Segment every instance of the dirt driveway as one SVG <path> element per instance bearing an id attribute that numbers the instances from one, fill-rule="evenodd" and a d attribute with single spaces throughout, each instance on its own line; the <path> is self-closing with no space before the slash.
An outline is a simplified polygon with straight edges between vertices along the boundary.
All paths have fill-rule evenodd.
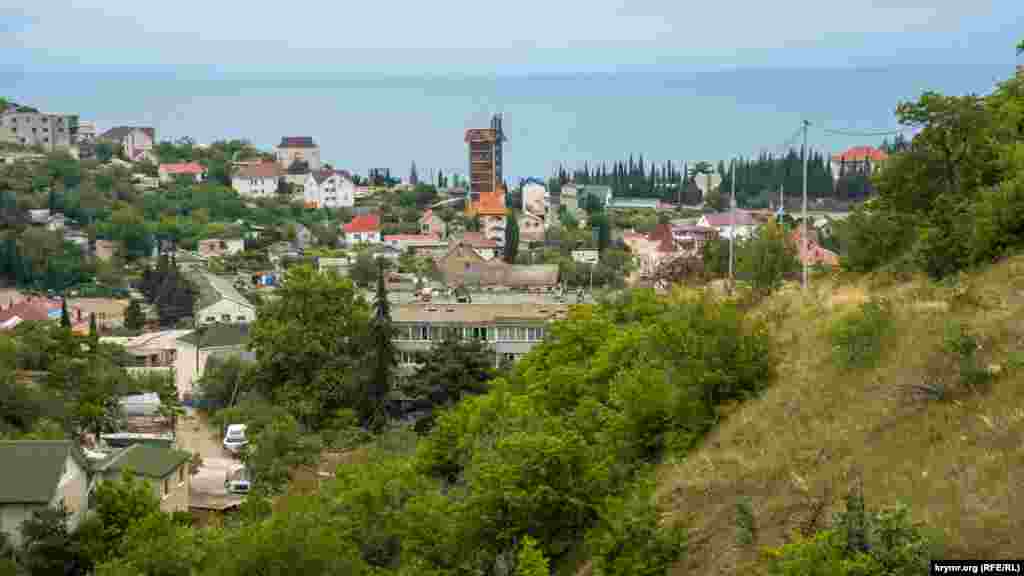
<path id="1" fill-rule="evenodd" d="M 224 483 L 231 468 L 241 463 L 224 450 L 218 440 L 219 436 L 209 425 L 206 419 L 193 410 L 187 408 L 187 414 L 178 419 L 177 438 L 180 448 L 193 453 L 199 453 L 202 458 L 202 464 L 191 480 L 190 507 L 221 510 L 238 505 L 244 500 L 242 496 L 227 493 Z"/>

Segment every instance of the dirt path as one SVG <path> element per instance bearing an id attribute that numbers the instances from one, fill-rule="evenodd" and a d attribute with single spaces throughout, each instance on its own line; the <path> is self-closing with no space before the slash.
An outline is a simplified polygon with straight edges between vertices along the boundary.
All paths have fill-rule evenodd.
<path id="1" fill-rule="evenodd" d="M 190 506 L 194 508 L 213 509 L 223 509 L 240 504 L 243 498 L 237 495 L 228 494 L 224 485 L 228 472 L 240 463 L 226 452 L 218 441 L 219 435 L 210 426 L 207 420 L 191 409 L 185 416 L 178 419 L 177 438 L 179 447 L 190 452 L 200 454 L 203 462 L 198 471 L 191 478 Z"/>

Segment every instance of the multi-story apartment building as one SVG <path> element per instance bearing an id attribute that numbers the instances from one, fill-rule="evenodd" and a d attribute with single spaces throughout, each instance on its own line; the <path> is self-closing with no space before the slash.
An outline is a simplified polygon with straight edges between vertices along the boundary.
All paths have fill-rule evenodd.
<path id="1" fill-rule="evenodd" d="M 399 353 L 399 363 L 407 370 L 414 369 L 419 353 L 428 351 L 433 344 L 443 340 L 449 335 L 462 339 L 474 339 L 482 341 L 493 351 L 495 366 L 499 366 L 503 361 L 516 361 L 544 339 L 551 321 L 563 318 L 568 308 L 559 304 L 397 304 L 392 309 L 393 323 L 396 329 L 395 345 Z"/>
<path id="2" fill-rule="evenodd" d="M 312 137 L 304 136 L 302 137 L 282 137 L 280 144 L 276 147 L 276 157 L 279 165 L 286 170 L 296 162 L 305 163 L 309 171 L 318 173 L 321 169 L 320 147 L 315 143 Z"/>
<path id="3" fill-rule="evenodd" d="M 26 108 L 16 109 L 10 108 L 4 112 L 0 112 L 0 141 L 19 144 L 26 146 L 38 146 L 49 152 L 61 149 L 68 149 L 77 142 L 77 134 L 79 127 L 78 115 L 51 114 L 32 111 L 18 111 Z"/>
<path id="4" fill-rule="evenodd" d="M 479 201 L 482 193 L 493 193 L 499 191 L 499 185 L 503 183 L 502 163 L 503 155 L 503 143 L 506 139 L 502 129 L 502 115 L 493 115 L 490 129 L 471 129 L 466 131 L 464 141 L 468 145 L 470 184 L 468 191 L 469 197 L 466 203 L 467 211 L 471 210 L 473 205 Z"/>

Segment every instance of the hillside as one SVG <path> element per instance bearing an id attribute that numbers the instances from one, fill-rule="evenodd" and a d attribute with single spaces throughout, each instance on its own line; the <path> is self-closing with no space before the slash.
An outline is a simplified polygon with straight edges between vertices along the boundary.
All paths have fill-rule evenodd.
<path id="1" fill-rule="evenodd" d="M 762 573 L 767 569 L 760 550 L 784 544 L 794 530 L 822 530 L 860 475 L 866 506 L 876 509 L 901 502 L 909 506 L 911 517 L 940 533 L 945 558 L 1024 557 L 1024 519 L 1011 511 L 1019 510 L 1024 482 L 1024 322 L 1024 257 L 1017 256 L 956 281 L 940 284 L 920 278 L 881 285 L 879 275 L 849 283 L 820 279 L 808 299 L 791 289 L 774 295 L 756 310 L 771 319 L 781 359 L 778 381 L 758 399 L 745 403 L 728 416 L 689 456 L 659 468 L 659 504 L 672 520 L 689 527 L 689 552 L 671 574 L 719 574 Z M 843 370 L 835 358 L 830 331 L 872 297 L 883 297 L 891 303 L 891 322 L 878 341 L 880 353 L 876 365 Z M 748 497 L 758 534 L 753 545 L 738 545 L 737 503 Z M 970 337 L 955 339 L 953 335 L 974 335 L 978 345 L 974 372 L 949 347 L 956 340 L 973 349 Z M 972 376 L 980 383 L 971 391 L 960 382 Z"/>

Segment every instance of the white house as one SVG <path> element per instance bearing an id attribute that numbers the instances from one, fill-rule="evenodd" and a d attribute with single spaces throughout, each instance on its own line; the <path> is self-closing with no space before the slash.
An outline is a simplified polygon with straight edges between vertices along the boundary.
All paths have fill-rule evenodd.
<path id="1" fill-rule="evenodd" d="M 263 198 L 272 197 L 277 193 L 279 180 L 281 176 L 281 171 L 277 164 L 270 162 L 244 166 L 232 177 L 232 188 L 237 191 L 239 195 L 244 197 Z"/>
<path id="2" fill-rule="evenodd" d="M 178 163 L 160 164 L 158 168 L 158 178 L 161 183 L 169 183 L 179 176 L 186 176 L 198 183 L 205 180 L 207 173 L 206 168 L 200 164 L 195 162 L 189 162 L 187 163 Z"/>
<path id="3" fill-rule="evenodd" d="M 697 221 L 697 226 L 716 229 L 722 238 L 731 238 L 733 235 L 733 214 L 730 212 L 721 213 L 705 214 Z M 735 213 L 735 230 L 737 239 L 746 239 L 751 237 L 755 232 L 757 225 L 754 219 L 749 213 L 737 210 Z"/>
<path id="4" fill-rule="evenodd" d="M 363 243 L 374 244 L 378 244 L 382 242 L 380 218 L 378 214 L 372 213 L 356 216 L 350 223 L 343 225 L 343 230 L 345 237 L 345 242 L 350 245 Z"/>
<path id="5" fill-rule="evenodd" d="M 541 184 L 531 182 L 524 185 L 522 189 L 522 211 L 531 213 L 542 217 L 546 215 L 547 211 L 547 200 L 548 198 L 546 188 Z"/>
<path id="6" fill-rule="evenodd" d="M 318 208 L 331 208 L 350 207 L 354 206 L 356 187 L 346 173 L 339 171 L 320 171 L 307 174 L 303 189 L 305 207 Z"/>
<path id="7" fill-rule="evenodd" d="M 6 534 L 13 545 L 18 546 L 22 543 L 21 527 L 23 522 L 31 517 L 34 511 L 63 505 L 69 513 L 69 530 L 74 530 L 84 518 L 88 510 L 89 464 L 75 442 L 67 440 L 53 441 L 28 440 L 24 441 L 0 441 L 0 461 L 4 470 L 0 475 L 0 533 Z"/>
<path id="8" fill-rule="evenodd" d="M 194 394 L 194 384 L 202 378 L 209 359 L 215 357 L 222 359 L 235 356 L 245 359 L 253 359 L 252 353 L 245 350 L 245 346 L 248 336 L 248 324 L 213 324 L 189 333 L 177 339 L 174 366 L 175 382 L 179 398 L 184 399 Z"/>
<path id="9" fill-rule="evenodd" d="M 256 309 L 245 297 L 240 294 L 230 281 L 212 274 L 199 274 L 196 278 L 200 293 L 197 307 L 196 320 L 199 325 L 204 325 L 216 323 L 246 323 L 253 322 L 256 317 Z"/>

